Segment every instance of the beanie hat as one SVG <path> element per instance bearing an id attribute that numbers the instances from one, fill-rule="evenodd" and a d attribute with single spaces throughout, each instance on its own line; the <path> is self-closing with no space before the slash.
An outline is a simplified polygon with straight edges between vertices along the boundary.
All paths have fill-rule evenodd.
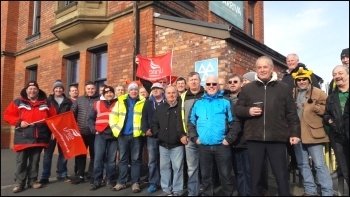
<path id="1" fill-rule="evenodd" d="M 340 56 L 341 60 L 343 57 L 349 57 L 349 48 L 345 48 L 347 49 L 343 49 Z"/>
<path id="2" fill-rule="evenodd" d="M 155 83 L 151 86 L 151 90 L 155 88 L 162 89 L 163 89 L 163 85 L 160 83 L 157 82 Z"/>
<path id="3" fill-rule="evenodd" d="M 27 89 L 29 86 L 35 86 L 39 89 L 38 83 L 34 80 L 32 80 L 28 82 L 25 88 Z"/>
<path id="4" fill-rule="evenodd" d="M 128 88 L 128 92 L 132 90 L 133 89 L 137 89 L 138 91 L 139 87 L 138 84 L 134 82 L 131 82 L 128 86 L 127 90 Z"/>
<path id="5" fill-rule="evenodd" d="M 251 81 L 255 81 L 255 78 L 256 72 L 250 71 L 252 72 L 249 72 L 243 75 L 243 79 L 244 78 L 250 81 L 251 83 Z"/>
<path id="6" fill-rule="evenodd" d="M 106 85 L 103 90 L 103 95 L 105 95 L 105 93 L 109 92 L 113 92 L 111 93 L 115 94 L 114 88 L 110 86 L 108 86 Z"/>
<path id="7" fill-rule="evenodd" d="M 312 80 L 311 82 L 311 74 L 313 73 L 312 70 L 306 70 L 302 67 L 299 67 L 299 70 L 296 72 L 292 73 L 293 79 L 294 77 L 295 84 L 296 86 L 296 79 L 305 78 L 307 78 L 311 84 Z"/>
<path id="8" fill-rule="evenodd" d="M 56 80 L 53 86 L 53 90 L 54 89 L 57 87 L 62 87 L 60 88 L 64 89 L 64 86 L 61 80 L 57 79 L 59 80 Z"/>

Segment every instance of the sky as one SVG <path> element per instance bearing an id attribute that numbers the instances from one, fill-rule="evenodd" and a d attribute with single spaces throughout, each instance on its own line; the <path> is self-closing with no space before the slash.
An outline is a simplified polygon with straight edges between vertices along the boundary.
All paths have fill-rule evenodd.
<path id="1" fill-rule="evenodd" d="M 290 53 L 296 53 L 299 57 L 299 62 L 303 63 L 316 74 L 321 77 L 324 81 L 322 89 L 324 89 L 325 84 L 331 81 L 332 77 L 332 69 L 337 65 L 341 65 L 340 54 L 343 48 L 349 48 L 349 1 L 317 1 L 313 2 L 309 1 L 264 1 L 264 44 L 283 55 L 286 56 Z"/>

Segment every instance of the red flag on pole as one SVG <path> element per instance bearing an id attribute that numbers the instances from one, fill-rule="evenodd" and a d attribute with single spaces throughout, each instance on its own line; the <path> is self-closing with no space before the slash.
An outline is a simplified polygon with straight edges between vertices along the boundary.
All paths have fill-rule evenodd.
<path id="1" fill-rule="evenodd" d="M 172 52 L 169 52 L 169 53 L 162 55 L 154 57 L 146 57 L 139 55 L 137 55 L 138 61 L 139 61 L 138 68 L 136 74 L 137 77 L 151 81 L 154 81 L 167 76 L 170 76 L 172 71 L 172 56 L 173 56 Z"/>
<path id="2" fill-rule="evenodd" d="M 87 151 L 81 135 L 74 117 L 73 111 L 69 111 L 46 119 L 44 120 L 56 138 L 63 152 L 66 159 L 69 159 L 78 155 L 87 154 Z"/>

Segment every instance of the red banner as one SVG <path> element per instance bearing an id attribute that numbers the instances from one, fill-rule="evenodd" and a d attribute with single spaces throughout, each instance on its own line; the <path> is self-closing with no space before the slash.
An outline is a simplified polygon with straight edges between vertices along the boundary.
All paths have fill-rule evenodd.
<path id="1" fill-rule="evenodd" d="M 45 121 L 53 134 L 56 138 L 63 152 L 66 159 L 69 159 L 78 155 L 87 154 L 87 150 L 84 143 L 76 122 L 72 111 L 70 111 L 45 119 Z"/>
<path id="2" fill-rule="evenodd" d="M 172 52 L 167 53 L 167 54 L 155 57 L 144 57 L 140 55 L 137 55 L 138 61 L 138 68 L 136 74 L 137 77 L 147 80 L 151 81 L 155 81 L 164 77 L 169 76 L 171 75 L 172 69 Z"/>

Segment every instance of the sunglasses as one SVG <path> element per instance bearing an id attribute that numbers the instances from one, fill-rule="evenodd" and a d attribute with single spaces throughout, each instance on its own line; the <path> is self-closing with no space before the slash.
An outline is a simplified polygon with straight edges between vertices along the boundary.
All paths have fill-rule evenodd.
<path id="1" fill-rule="evenodd" d="M 309 79 L 307 78 L 300 78 L 295 80 L 298 82 L 303 81 L 307 81 Z"/>
<path id="2" fill-rule="evenodd" d="M 217 86 L 219 84 L 217 83 L 206 83 L 206 86 Z"/>
<path id="3" fill-rule="evenodd" d="M 239 82 L 237 80 L 231 81 L 232 80 L 228 81 L 228 84 L 237 84 Z"/>

